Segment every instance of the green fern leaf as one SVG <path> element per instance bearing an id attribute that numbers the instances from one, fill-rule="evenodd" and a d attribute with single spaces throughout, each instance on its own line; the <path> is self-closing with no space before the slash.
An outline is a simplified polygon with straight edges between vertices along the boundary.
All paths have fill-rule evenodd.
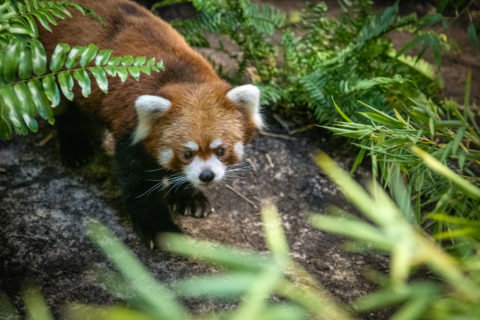
<path id="1" fill-rule="evenodd" d="M 14 134 L 25 134 L 29 131 L 35 131 L 39 128 L 35 118 L 36 113 L 53 124 L 53 113 L 51 109 L 59 104 L 62 95 L 69 100 L 74 100 L 73 89 L 75 82 L 80 86 L 82 96 L 87 97 L 91 94 L 91 75 L 95 79 L 99 87 L 104 93 L 108 93 L 108 81 L 107 74 L 119 77 L 122 82 L 126 81 L 129 76 L 139 81 L 141 73 L 149 74 L 153 71 L 165 70 L 162 62 L 156 62 L 154 58 L 148 60 L 144 57 L 134 57 L 129 55 L 122 57 L 111 57 L 112 51 L 106 50 L 98 51 L 98 47 L 94 45 L 83 47 L 78 46 L 73 48 L 66 44 L 59 44 L 55 49 L 50 60 L 50 65 L 47 71 L 45 50 L 40 42 L 34 38 L 26 44 L 17 40 L 13 39 L 4 54 L 0 54 L 0 72 L 3 77 L 0 87 L 1 98 L 0 103 L 1 110 L 0 117 L 0 136 L 7 138 Z M 32 71 L 37 77 L 31 80 Z M 16 77 L 18 73 L 20 80 Z"/>

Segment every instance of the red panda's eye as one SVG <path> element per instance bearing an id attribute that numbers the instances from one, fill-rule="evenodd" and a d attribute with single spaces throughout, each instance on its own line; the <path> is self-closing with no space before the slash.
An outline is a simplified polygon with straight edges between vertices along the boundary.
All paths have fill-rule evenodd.
<path id="1" fill-rule="evenodd" d="M 184 152 L 184 158 L 187 160 L 191 159 L 193 157 L 193 153 L 189 150 L 188 150 Z"/>
<path id="2" fill-rule="evenodd" d="M 225 151 L 224 148 L 220 147 L 219 147 L 215 149 L 215 154 L 220 157 L 224 155 Z"/>

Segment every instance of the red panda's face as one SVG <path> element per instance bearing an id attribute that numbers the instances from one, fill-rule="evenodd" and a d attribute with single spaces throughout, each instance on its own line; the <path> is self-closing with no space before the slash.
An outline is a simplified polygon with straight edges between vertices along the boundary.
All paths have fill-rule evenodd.
<path id="1" fill-rule="evenodd" d="M 220 181 L 228 171 L 229 166 L 236 164 L 242 159 L 244 146 L 252 137 L 255 130 L 262 127 L 262 119 L 259 112 L 259 89 L 252 85 L 246 85 L 231 89 L 226 83 L 220 82 L 211 84 L 170 85 L 162 89 L 158 95 L 142 95 L 136 101 L 136 105 L 139 122 L 134 137 L 134 143 L 144 140 L 146 151 L 156 158 L 158 163 L 165 168 L 179 173 L 179 179 L 185 179 L 195 186 L 199 186 Z"/>

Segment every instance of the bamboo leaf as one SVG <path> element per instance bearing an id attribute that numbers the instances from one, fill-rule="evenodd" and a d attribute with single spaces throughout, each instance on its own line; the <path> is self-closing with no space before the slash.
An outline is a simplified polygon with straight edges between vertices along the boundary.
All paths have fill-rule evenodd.
<path id="1" fill-rule="evenodd" d="M 233 298 L 237 298 L 246 293 L 257 279 L 257 275 L 250 273 L 241 273 L 235 272 L 230 274 L 198 276 L 177 281 L 172 284 L 172 290 L 181 297 L 186 298 L 208 298 L 215 297 L 221 299 L 231 300 Z"/>
<path id="2" fill-rule="evenodd" d="M 366 152 L 366 149 L 362 148 L 361 148 L 354 161 L 354 162 L 350 171 L 350 175 L 354 175 L 353 174 L 361 163 L 362 162 Z"/>
<path id="3" fill-rule="evenodd" d="M 27 315 L 28 315 L 28 319 L 33 320 L 54 320 L 53 316 L 49 310 L 47 305 L 44 300 L 40 291 L 36 289 L 30 288 L 25 291 L 24 294 L 25 307 Z"/>
<path id="4" fill-rule="evenodd" d="M 335 101 L 333 97 L 331 97 L 333 103 L 337 111 L 340 115 L 346 122 L 350 122 L 351 124 L 352 120 L 346 116 L 344 112 L 339 108 Z"/>
<path id="5" fill-rule="evenodd" d="M 0 291 L 0 319 L 17 320 L 21 320 L 20 315 L 16 312 L 15 308 L 10 301 L 7 295 L 2 291 Z"/>
<path id="6" fill-rule="evenodd" d="M 289 260 L 289 250 L 287 241 L 283 230 L 281 221 L 276 207 L 272 204 L 268 204 L 262 207 L 262 217 L 263 223 L 267 246 L 272 253 L 274 257 L 278 259 L 278 261 L 285 262 Z"/>
<path id="7" fill-rule="evenodd" d="M 480 189 L 466 180 L 463 179 L 450 169 L 441 163 L 436 159 L 430 155 L 426 152 L 418 148 L 419 147 L 412 146 L 411 149 L 416 155 L 420 157 L 429 168 L 438 173 L 454 183 L 470 196 L 475 199 L 480 199 Z"/>
<path id="8" fill-rule="evenodd" d="M 171 292 L 156 281 L 145 268 L 123 243 L 118 240 L 111 232 L 98 222 L 90 222 L 87 226 L 87 234 L 94 243 L 99 246 L 116 267 L 123 275 L 129 284 L 143 301 L 148 305 L 151 314 L 163 319 L 184 319 L 186 320 L 190 318 L 181 305 L 176 302 Z"/>
<path id="9" fill-rule="evenodd" d="M 205 241 L 195 240 L 179 234 L 169 234 L 163 238 L 161 242 L 164 248 L 170 251 L 197 259 L 201 259 L 205 261 L 218 264 L 229 269 L 248 272 L 256 272 L 264 268 L 267 264 L 271 262 L 267 259 L 256 254 L 245 250 L 235 249 L 218 244 L 210 243 Z"/>

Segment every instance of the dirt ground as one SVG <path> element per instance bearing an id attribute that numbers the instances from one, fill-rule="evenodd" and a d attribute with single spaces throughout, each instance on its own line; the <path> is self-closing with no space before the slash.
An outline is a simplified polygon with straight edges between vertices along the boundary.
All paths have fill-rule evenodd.
<path id="1" fill-rule="evenodd" d="M 172 281 L 191 275 L 212 272 L 212 267 L 162 251 L 152 251 L 142 245 L 135 233 L 121 203 L 120 192 L 116 181 L 111 150 L 100 151 L 92 163 L 80 169 L 72 169 L 64 166 L 60 160 L 55 129 L 42 122 L 39 133 L 0 142 L 0 287 L 18 307 L 22 307 L 21 290 L 27 284 L 33 284 L 41 290 L 48 304 L 59 318 L 63 306 L 68 302 L 95 304 L 105 304 L 116 300 L 93 281 L 92 268 L 113 268 L 106 258 L 85 236 L 83 226 L 87 218 L 96 218 L 111 229 L 135 254 L 160 281 Z M 207 192 L 216 210 L 209 218 L 200 219 L 178 216 L 177 220 L 184 233 L 199 238 L 259 251 L 266 250 L 261 226 L 260 207 L 263 201 L 270 201 L 278 207 L 289 242 L 293 258 L 299 262 L 339 300 L 346 302 L 372 291 L 377 286 L 365 275 L 371 269 L 384 273 L 388 272 L 388 259 L 383 255 L 350 253 L 343 251 L 343 239 L 310 227 L 306 220 L 312 212 L 324 213 L 327 205 L 333 203 L 341 207 L 348 208 L 338 191 L 318 169 L 310 156 L 318 149 L 324 150 L 346 168 L 350 167 L 355 154 L 342 139 L 333 137 L 323 130 L 315 128 L 305 133 L 281 138 L 259 134 L 246 149 L 246 161 L 253 169 L 242 177 L 214 187 Z M 473 82 L 479 89 L 480 62 L 466 46 L 466 39 L 460 39 L 467 55 L 456 57 L 452 52 L 444 58 L 444 71 L 446 94 L 461 99 L 467 71 L 473 69 Z M 209 301 L 204 303 L 184 301 L 196 313 L 233 307 L 231 305 Z M 362 315 L 367 319 L 387 319 L 388 311 Z M 285 134 L 276 121 L 269 118 L 270 131 Z M 480 102 L 480 90 L 471 90 L 475 100 Z M 288 7 L 291 1 L 275 1 Z M 399 37 L 395 41 L 401 44 L 404 39 Z M 359 177 L 367 175 L 361 171 Z"/>

